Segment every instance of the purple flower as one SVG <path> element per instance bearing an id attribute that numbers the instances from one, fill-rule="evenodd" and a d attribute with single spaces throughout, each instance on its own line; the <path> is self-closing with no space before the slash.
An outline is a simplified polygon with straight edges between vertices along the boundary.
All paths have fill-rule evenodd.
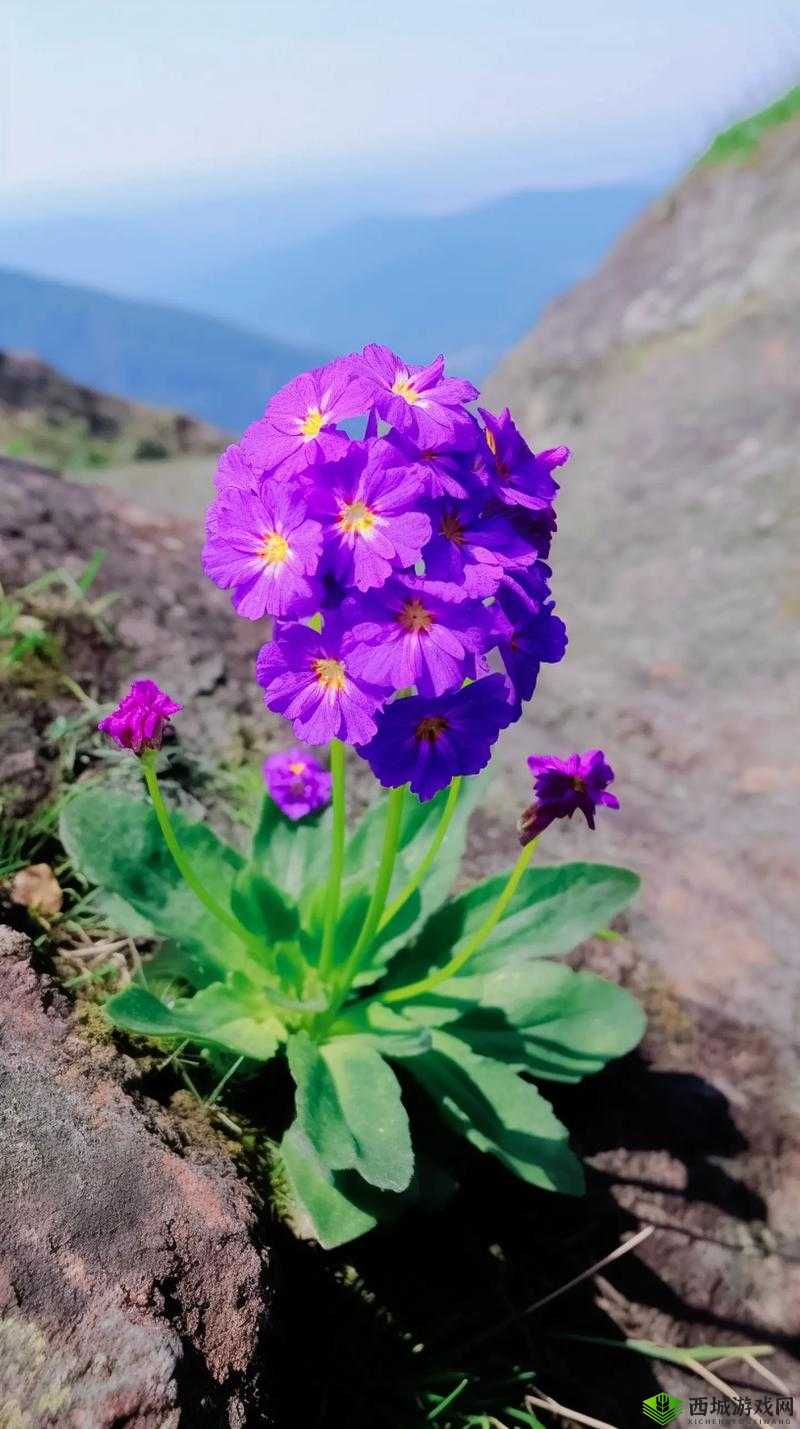
<path id="1" fill-rule="evenodd" d="M 331 797 L 331 775 L 320 764 L 315 757 L 296 748 L 268 756 L 263 765 L 263 773 L 269 794 L 284 814 L 291 820 L 297 820 L 327 804 Z"/>
<path id="2" fill-rule="evenodd" d="M 379 590 L 342 607 L 350 622 L 354 644 L 350 667 L 363 678 L 398 690 L 416 685 L 421 695 L 439 695 L 460 686 L 465 678 L 475 676 L 476 660 L 492 642 L 493 616 L 481 602 L 458 597 L 451 586 L 411 576 L 394 578 Z"/>
<path id="3" fill-rule="evenodd" d="M 524 845 L 540 835 L 555 819 L 571 816 L 577 809 L 582 811 L 591 830 L 595 828 L 595 809 L 602 805 L 615 809 L 619 808 L 619 800 L 606 789 L 616 776 L 601 750 L 590 750 L 582 754 L 574 753 L 565 762 L 552 756 L 532 756 L 526 761 L 534 776 L 534 801 L 523 814 L 519 822 L 520 841 Z"/>
<path id="4" fill-rule="evenodd" d="M 485 598 L 496 592 L 506 569 L 521 569 L 537 560 L 537 552 L 511 522 L 503 510 L 493 514 L 483 514 L 483 502 L 458 503 L 448 499 L 433 507 L 433 535 L 424 552 L 426 576 L 436 581 L 449 582 L 463 588 L 469 597 Z"/>
<path id="5" fill-rule="evenodd" d="M 394 570 L 414 566 L 431 534 L 431 524 L 428 516 L 413 508 L 419 504 L 419 483 L 412 473 L 402 467 L 386 468 L 387 443 L 377 438 L 370 444 L 352 443 L 348 459 L 318 470 L 313 506 L 314 513 L 323 520 L 325 533 L 325 566 L 339 583 L 364 591 L 383 584 Z"/>
<path id="6" fill-rule="evenodd" d="M 369 764 L 373 772 L 384 787 L 397 787 L 408 782 L 421 801 L 427 801 L 459 775 L 475 774 L 487 764 L 499 732 L 511 721 L 502 675 L 491 675 L 454 692 L 435 698 L 416 696 L 397 700 L 385 708 L 378 718 L 378 731 L 371 743 L 356 750 Z"/>
<path id="7" fill-rule="evenodd" d="M 484 459 L 491 478 L 494 494 L 506 505 L 519 505 L 535 510 L 550 506 L 559 488 L 551 474 L 554 469 L 564 464 L 570 457 L 569 447 L 561 446 L 535 455 L 528 446 L 512 419 L 508 408 L 504 409 L 499 417 L 480 407 L 480 413 L 485 423 L 485 448 Z"/>
<path id="8" fill-rule="evenodd" d="M 521 575 L 520 581 L 524 580 L 524 587 L 502 587 L 494 611 L 498 651 L 507 672 L 509 687 L 509 698 L 514 710 L 514 719 L 519 718 L 523 703 L 533 696 L 541 663 L 557 663 L 564 657 L 567 643 L 567 632 L 563 621 L 552 614 L 554 603 L 549 597 L 546 568 L 538 564 Z"/>
<path id="9" fill-rule="evenodd" d="M 445 440 L 457 446 L 464 440 L 473 420 L 462 405 L 478 397 L 477 389 L 468 381 L 444 377 L 444 358 L 440 356 L 427 366 L 407 364 L 381 344 L 370 344 L 364 348 L 362 356 L 354 358 L 353 369 L 357 376 L 359 390 L 365 403 L 374 406 L 379 416 L 424 449 L 430 445 L 439 446 Z"/>
<path id="10" fill-rule="evenodd" d="M 151 680 L 139 680 L 132 684 L 129 692 L 120 702 L 116 709 L 99 722 L 97 728 L 108 735 L 121 748 L 131 749 L 138 757 L 146 749 L 160 749 L 162 742 L 163 734 L 170 717 L 182 710 L 182 705 L 172 700 Z"/>
<path id="11" fill-rule="evenodd" d="M 366 409 L 360 386 L 354 382 L 353 358 L 340 358 L 327 365 L 302 374 L 284 387 L 269 402 L 264 417 L 250 426 L 241 438 L 245 459 L 261 472 L 271 472 L 284 476 L 303 472 L 307 466 L 322 460 L 333 460 L 347 452 L 348 436 L 334 425 L 340 420 L 357 415 Z"/>
<path id="12" fill-rule="evenodd" d="M 393 429 L 383 438 L 388 450 L 386 464 L 402 466 L 412 475 L 424 494 L 434 499 L 445 496 L 457 499 L 464 499 L 481 484 L 475 463 L 475 452 L 481 433 L 477 423 L 470 417 L 470 425 L 457 433 L 458 439 L 470 437 L 465 449 L 454 450 L 451 443 L 442 438 L 422 449 Z"/>
<path id="13" fill-rule="evenodd" d="M 222 589 L 232 589 L 232 602 L 237 612 L 247 619 L 259 619 L 268 613 L 278 617 L 306 615 L 318 609 L 320 588 L 314 577 L 322 548 L 322 529 L 317 522 L 307 519 L 305 503 L 291 491 L 290 484 L 270 483 L 259 493 L 230 488 L 222 492 L 207 514 L 207 539 L 203 551 L 203 570 Z"/>
<path id="14" fill-rule="evenodd" d="M 290 623 L 279 627 L 272 642 L 265 645 L 259 653 L 256 668 L 257 679 L 264 689 L 264 700 L 267 707 L 291 720 L 296 737 L 310 744 L 321 744 L 337 738 L 351 744 L 360 744 L 371 740 L 376 728 L 375 711 L 388 695 L 388 684 L 363 676 L 353 669 L 353 639 L 335 616 L 327 616 L 324 631 L 320 633 L 302 624 Z"/>
<path id="15" fill-rule="evenodd" d="M 223 492 L 232 488 L 248 491 L 257 491 L 260 483 L 260 475 L 251 465 L 247 459 L 240 443 L 233 443 L 223 452 L 218 461 L 214 479 L 219 492 Z"/>

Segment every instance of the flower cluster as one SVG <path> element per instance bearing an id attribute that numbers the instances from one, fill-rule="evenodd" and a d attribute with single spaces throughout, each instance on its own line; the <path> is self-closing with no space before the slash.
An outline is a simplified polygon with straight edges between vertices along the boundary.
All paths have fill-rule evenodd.
<path id="1" fill-rule="evenodd" d="M 479 393 L 469 382 L 445 376 L 442 357 L 423 367 L 406 364 L 385 347 L 374 345 L 296 378 L 271 400 L 265 412 L 222 457 L 216 475 L 217 495 L 208 513 L 203 569 L 218 586 L 230 590 L 236 612 L 249 619 L 274 618 L 273 636 L 258 655 L 257 672 L 267 707 L 291 720 L 296 738 L 312 745 L 338 739 L 353 745 L 387 788 L 409 782 L 421 799 L 428 799 L 456 775 L 476 772 L 486 764 L 500 730 L 516 719 L 533 693 L 541 662 L 561 660 L 566 646 L 566 629 L 553 612 L 547 562 L 554 526 L 555 471 L 570 455 L 565 446 L 534 455 L 505 409 L 499 417 L 479 408 L 481 422 L 468 408 Z M 364 437 L 353 440 L 339 423 L 365 416 Z"/>

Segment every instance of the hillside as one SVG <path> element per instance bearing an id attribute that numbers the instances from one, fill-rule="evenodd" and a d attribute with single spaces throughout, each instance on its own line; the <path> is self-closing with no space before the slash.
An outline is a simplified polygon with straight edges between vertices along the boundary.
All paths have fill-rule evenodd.
<path id="1" fill-rule="evenodd" d="M 800 780 L 796 736 L 800 602 L 798 595 L 800 344 L 800 119 L 765 127 L 744 163 L 700 165 L 635 223 L 595 275 L 553 304 L 537 326 L 495 373 L 489 385 L 490 406 L 509 402 L 538 446 L 568 441 L 575 453 L 564 474 L 554 581 L 570 631 L 570 657 L 537 702 L 535 740 L 563 748 L 596 743 L 615 753 L 626 819 L 614 826 L 615 853 L 637 832 L 652 946 L 685 990 L 700 1001 L 767 1026 L 777 1047 L 794 1035 L 796 923 L 790 900 L 800 883 L 796 809 Z"/>
<path id="2" fill-rule="evenodd" d="M 162 473 L 164 460 L 182 456 L 195 463 L 197 456 L 218 453 L 228 440 L 225 432 L 197 419 L 167 409 L 144 406 L 73 382 L 32 354 L 0 351 L 0 453 L 39 461 L 56 470 L 94 471 L 132 462 L 145 471 L 149 462 Z"/>
<path id="3" fill-rule="evenodd" d="M 193 312 L 118 298 L 95 290 L 55 282 L 12 270 L 0 270 L 0 348 L 35 352 L 75 382 L 142 402 L 172 407 L 226 428 L 239 429 L 261 414 L 269 395 L 299 370 L 322 360 L 318 352 L 300 349 Z"/>
<path id="4" fill-rule="evenodd" d="M 363 218 L 282 249 L 265 248 L 210 271 L 203 286 L 202 305 L 218 313 L 329 350 L 346 351 L 378 338 L 418 361 L 443 349 L 453 365 L 480 380 L 504 350 L 521 335 L 545 303 L 590 271 L 608 246 L 650 196 L 645 185 L 520 192 L 466 211 L 440 216 L 383 215 Z M 191 301 L 201 304 L 199 290 Z"/>

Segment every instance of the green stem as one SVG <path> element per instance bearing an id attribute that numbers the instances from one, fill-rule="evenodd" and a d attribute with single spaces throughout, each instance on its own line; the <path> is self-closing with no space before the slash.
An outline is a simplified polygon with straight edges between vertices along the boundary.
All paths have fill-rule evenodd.
<path id="1" fill-rule="evenodd" d="M 215 900 L 195 873 L 180 846 L 158 782 L 155 765 L 155 752 L 147 749 L 141 759 L 142 769 L 155 814 L 168 849 L 183 879 L 206 909 L 242 941 L 257 950 L 263 957 L 264 947 L 260 939 L 243 927 L 235 917 Z"/>
<path id="2" fill-rule="evenodd" d="M 319 967 L 320 977 L 325 978 L 330 972 L 334 949 L 334 940 L 344 862 L 346 823 L 345 777 L 345 748 L 341 741 L 333 739 L 330 749 L 330 766 L 332 777 L 332 793 L 333 825 L 331 857 L 326 896 L 323 935 Z"/>
<path id="3" fill-rule="evenodd" d="M 336 1007 L 340 1006 L 359 968 L 361 956 L 368 947 L 378 928 L 384 909 L 393 873 L 400 837 L 405 789 L 404 785 L 392 790 L 389 796 L 383 844 L 375 883 L 360 934 L 348 958 L 342 967 L 338 993 L 335 1002 Z"/>
<path id="4" fill-rule="evenodd" d="M 510 902 L 529 863 L 537 840 L 534 839 L 522 849 L 507 881 L 487 917 L 472 936 L 447 964 L 417 982 L 393 989 L 376 999 L 385 1002 L 403 1001 L 427 993 L 459 972 L 481 947 L 499 922 Z"/>
<path id="5" fill-rule="evenodd" d="M 379 925 L 380 931 L 390 922 L 413 894 L 426 876 L 443 842 L 456 808 L 462 781 L 462 776 L 456 776 L 451 783 L 439 824 L 427 850 L 409 881 L 394 900 L 384 912 Z"/>

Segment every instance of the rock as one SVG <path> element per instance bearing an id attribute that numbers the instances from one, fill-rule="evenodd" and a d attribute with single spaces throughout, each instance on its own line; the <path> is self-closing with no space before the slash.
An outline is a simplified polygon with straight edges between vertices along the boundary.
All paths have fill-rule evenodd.
<path id="1" fill-rule="evenodd" d="M 686 996 L 768 1029 L 787 1054 L 797 1031 L 796 891 L 800 884 L 800 844 L 796 814 L 796 712 L 800 704 L 800 603 L 797 598 L 800 358 L 800 121 L 763 133 L 757 154 L 746 163 L 698 167 L 635 223 L 594 275 L 557 300 L 491 379 L 486 394 L 490 409 L 508 402 L 537 449 L 566 441 L 574 454 L 561 475 L 553 587 L 571 639 L 563 665 L 543 668 L 537 693 L 524 720 L 502 741 L 503 797 L 521 780 L 524 753 L 603 746 L 617 770 L 621 813 L 607 818 L 594 838 L 573 828 L 548 836 L 547 852 L 629 860 L 644 874 L 644 894 L 632 914 L 632 930 Z"/>
<path id="2" fill-rule="evenodd" d="M 29 908 L 38 913 L 51 916 L 60 912 L 63 902 L 63 892 L 49 864 L 39 863 L 19 870 L 13 878 L 10 891 L 10 899 L 12 903 Z"/>
<path id="3" fill-rule="evenodd" d="M 71 1031 L 66 1000 L 31 969 L 27 939 L 0 927 L 0 995 L 5 1013 L 0 1031 L 0 1116 L 3 1150 L 0 1172 L 0 1424 L 11 1429 L 175 1429 L 178 1424 L 197 1429 L 265 1422 L 256 1360 L 267 1317 L 267 1257 L 258 1240 L 253 1201 L 219 1139 L 209 1137 L 200 1147 L 179 1138 L 166 1113 L 148 1099 L 127 1094 L 122 1080 L 131 1067 L 109 1047 L 91 1047 Z"/>
<path id="4" fill-rule="evenodd" d="M 0 351 L 0 446 L 15 443 L 53 465 L 102 465 L 109 461 L 159 462 L 176 455 L 218 452 L 226 443 L 226 433 L 206 422 L 166 409 L 156 408 L 108 394 L 70 380 L 32 353 Z"/>

